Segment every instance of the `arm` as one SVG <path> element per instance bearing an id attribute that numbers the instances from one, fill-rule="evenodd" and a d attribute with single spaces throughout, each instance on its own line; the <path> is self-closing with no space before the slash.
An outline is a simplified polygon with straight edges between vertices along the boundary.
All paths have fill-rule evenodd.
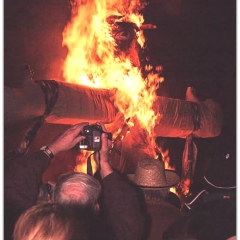
<path id="1" fill-rule="evenodd" d="M 43 173 L 50 163 L 50 158 L 45 154 L 41 151 L 38 151 L 28 156 L 24 156 L 18 159 L 15 159 L 8 169 L 5 169 L 4 176 L 4 239 L 10 239 L 13 231 L 14 225 L 16 221 L 22 212 L 36 203 L 40 184 L 41 184 L 41 178 Z"/>
<path id="2" fill-rule="evenodd" d="M 11 208 L 25 209 L 35 204 L 36 203 L 39 190 L 42 180 L 42 176 L 44 172 L 50 164 L 50 158 L 45 154 L 41 151 L 38 151 L 30 155 L 23 156 L 19 158 L 14 160 L 12 164 L 5 170 L 4 179 L 4 191 L 5 207 L 8 206 Z"/>
<path id="3" fill-rule="evenodd" d="M 15 207 L 17 205 L 21 208 L 27 208 L 31 206 L 36 203 L 37 198 L 40 184 L 42 180 L 42 176 L 45 170 L 47 169 L 51 162 L 50 156 L 43 151 L 38 151 L 32 154 L 24 156 L 14 160 L 14 162 L 5 171 L 5 182 L 4 187 L 5 201 L 14 202 Z M 54 156 L 59 153 L 70 149 L 76 145 L 79 142 L 85 138 L 84 136 L 78 136 L 84 126 L 88 124 L 82 123 L 73 126 L 68 129 L 49 144 L 48 147 Z"/>
<path id="4" fill-rule="evenodd" d="M 142 237 L 144 229 L 144 218 L 140 208 L 140 204 L 136 190 L 118 173 L 114 172 L 108 160 L 109 159 L 108 154 L 111 143 L 107 138 L 107 134 L 103 133 L 101 137 L 102 141 L 102 147 L 99 154 L 99 171 L 102 179 L 103 195 L 104 212 L 107 222 L 111 229 L 113 229 L 114 239 L 118 240 L 138 240 Z M 106 131 L 105 127 L 101 125 L 104 131 Z"/>
<path id="5" fill-rule="evenodd" d="M 103 190 L 103 196 L 104 206 L 106 210 L 106 215 L 108 222 L 113 230 L 114 234 L 114 239 L 121 240 L 138 240 L 142 237 L 144 229 L 144 216 L 140 209 L 140 205 L 137 193 L 134 188 L 132 188 L 124 178 L 117 173 L 113 172 L 106 177 L 102 180 Z"/>
<path id="6" fill-rule="evenodd" d="M 42 176 L 45 171 L 51 163 L 51 159 L 48 154 L 43 151 L 38 151 L 32 154 L 24 156 L 14 160 L 12 164 L 5 169 L 4 176 L 4 196 L 5 226 L 5 231 L 7 235 L 9 231 L 12 232 L 13 226 L 16 220 L 23 211 L 36 203 L 39 191 L 40 186 L 42 181 Z M 81 123 L 73 126 L 67 130 L 48 145 L 48 149 L 49 148 L 53 155 L 55 155 L 63 151 L 68 150 L 75 146 L 79 142 L 85 138 L 84 136 L 78 136 L 82 129 L 88 123 Z"/>

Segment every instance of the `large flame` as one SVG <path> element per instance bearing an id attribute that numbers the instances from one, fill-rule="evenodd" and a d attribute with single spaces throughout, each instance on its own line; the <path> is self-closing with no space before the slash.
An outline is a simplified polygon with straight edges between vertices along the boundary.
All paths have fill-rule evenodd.
<path id="1" fill-rule="evenodd" d="M 68 50 L 68 54 L 63 67 L 63 76 L 67 82 L 99 88 L 115 89 L 116 93 L 113 101 L 118 110 L 124 115 L 125 119 L 137 118 L 142 128 L 147 130 L 150 138 L 149 143 L 154 151 L 155 144 L 151 136 L 155 121 L 159 116 L 155 114 L 152 108 L 152 104 L 156 98 L 156 89 L 159 83 L 164 80 L 158 74 L 154 74 L 151 65 L 145 66 L 148 76 L 144 78 L 140 68 L 140 59 L 136 60 L 136 56 L 131 57 L 128 51 L 122 51 L 119 47 L 116 39 L 120 40 L 129 37 L 119 33 L 117 27 L 120 23 L 129 24 L 132 28 L 133 40 L 128 47 L 132 50 L 139 56 L 139 49 L 143 48 L 145 40 L 143 32 L 142 33 L 144 19 L 140 12 L 144 5 L 138 0 L 129 1 L 127 0 L 72 0 L 72 16 L 63 33 L 63 44 Z M 77 159 L 77 165 L 74 171 L 86 171 L 86 164 L 83 159 L 87 157 L 86 153 L 82 153 Z M 170 164 L 170 159 L 162 153 L 165 166 L 165 169 L 175 169 Z M 123 129 L 119 129 L 117 133 L 113 133 L 114 136 L 119 136 L 114 140 L 124 137 L 120 134 Z M 130 127 L 132 121 L 128 121 L 128 127 Z M 176 192 L 175 187 L 170 190 Z M 156 26 L 147 24 L 152 28 Z M 96 170 L 96 166 L 94 166 L 94 171 Z"/>
<path id="2" fill-rule="evenodd" d="M 117 45 L 112 33 L 115 24 L 121 22 L 134 24 L 137 30 L 135 31 L 137 43 L 142 48 L 145 40 L 142 32 L 140 28 L 144 20 L 139 11 L 143 6 L 138 1 L 134 1 L 104 0 L 81 0 L 73 2 L 73 8 L 71 21 L 66 26 L 63 33 L 63 45 L 68 48 L 68 54 L 63 69 L 63 74 L 65 81 L 98 88 L 117 89 L 115 96 L 114 103 L 119 110 L 126 118 L 137 116 L 143 128 L 146 128 L 150 133 L 157 117 L 152 110 L 152 104 L 156 96 L 155 92 L 157 86 L 156 81 L 156 76 L 153 74 L 146 79 L 143 79 L 139 66 L 135 66 L 129 57 L 117 50 Z"/>

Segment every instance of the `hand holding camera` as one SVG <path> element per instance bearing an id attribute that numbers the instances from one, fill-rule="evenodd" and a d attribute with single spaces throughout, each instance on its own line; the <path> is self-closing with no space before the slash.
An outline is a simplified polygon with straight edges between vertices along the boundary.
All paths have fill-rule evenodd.
<path id="1" fill-rule="evenodd" d="M 60 152 L 74 148 L 76 148 L 90 151 L 94 151 L 94 159 L 99 167 L 100 173 L 102 178 L 106 177 L 109 174 L 113 171 L 109 162 L 109 150 L 111 146 L 112 140 L 112 134 L 107 131 L 103 123 L 98 123 L 93 125 L 89 125 L 86 121 L 85 123 L 80 123 L 72 126 L 64 132 L 51 142 L 48 146 L 54 156 Z M 87 161 L 87 162 L 91 171 L 91 161 Z"/>
<path id="2" fill-rule="evenodd" d="M 62 133 L 54 139 L 48 144 L 48 147 L 51 151 L 54 156 L 59 153 L 70 149 L 77 145 L 81 141 L 86 137 L 79 135 L 79 131 L 80 133 L 84 127 L 84 126 L 88 126 L 88 122 L 84 122 L 82 123 L 76 124 L 72 126 L 64 132 Z"/>
<path id="3" fill-rule="evenodd" d="M 112 133 L 104 131 L 101 125 L 95 124 L 91 125 L 88 125 L 83 127 L 82 131 L 80 133 L 81 136 L 85 136 L 85 140 L 84 138 L 79 144 L 79 148 L 83 150 L 92 151 L 100 151 L 100 150 L 102 146 L 101 135 L 102 133 L 106 133 L 108 137 L 109 140 L 112 141 Z"/>

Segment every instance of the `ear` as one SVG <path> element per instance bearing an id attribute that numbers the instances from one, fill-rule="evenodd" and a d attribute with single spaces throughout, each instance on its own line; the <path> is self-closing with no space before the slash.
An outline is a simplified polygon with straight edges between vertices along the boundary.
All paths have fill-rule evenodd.
<path id="1" fill-rule="evenodd" d="M 95 213 L 98 214 L 100 209 L 100 205 L 97 203 L 95 203 L 94 210 Z"/>

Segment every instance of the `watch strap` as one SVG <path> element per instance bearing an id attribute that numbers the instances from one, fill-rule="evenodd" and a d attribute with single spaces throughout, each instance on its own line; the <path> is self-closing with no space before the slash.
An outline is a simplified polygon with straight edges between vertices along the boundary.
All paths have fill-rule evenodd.
<path id="1" fill-rule="evenodd" d="M 48 147 L 49 146 L 44 146 L 39 149 L 44 152 L 49 158 L 53 158 L 54 156 L 52 152 Z"/>

